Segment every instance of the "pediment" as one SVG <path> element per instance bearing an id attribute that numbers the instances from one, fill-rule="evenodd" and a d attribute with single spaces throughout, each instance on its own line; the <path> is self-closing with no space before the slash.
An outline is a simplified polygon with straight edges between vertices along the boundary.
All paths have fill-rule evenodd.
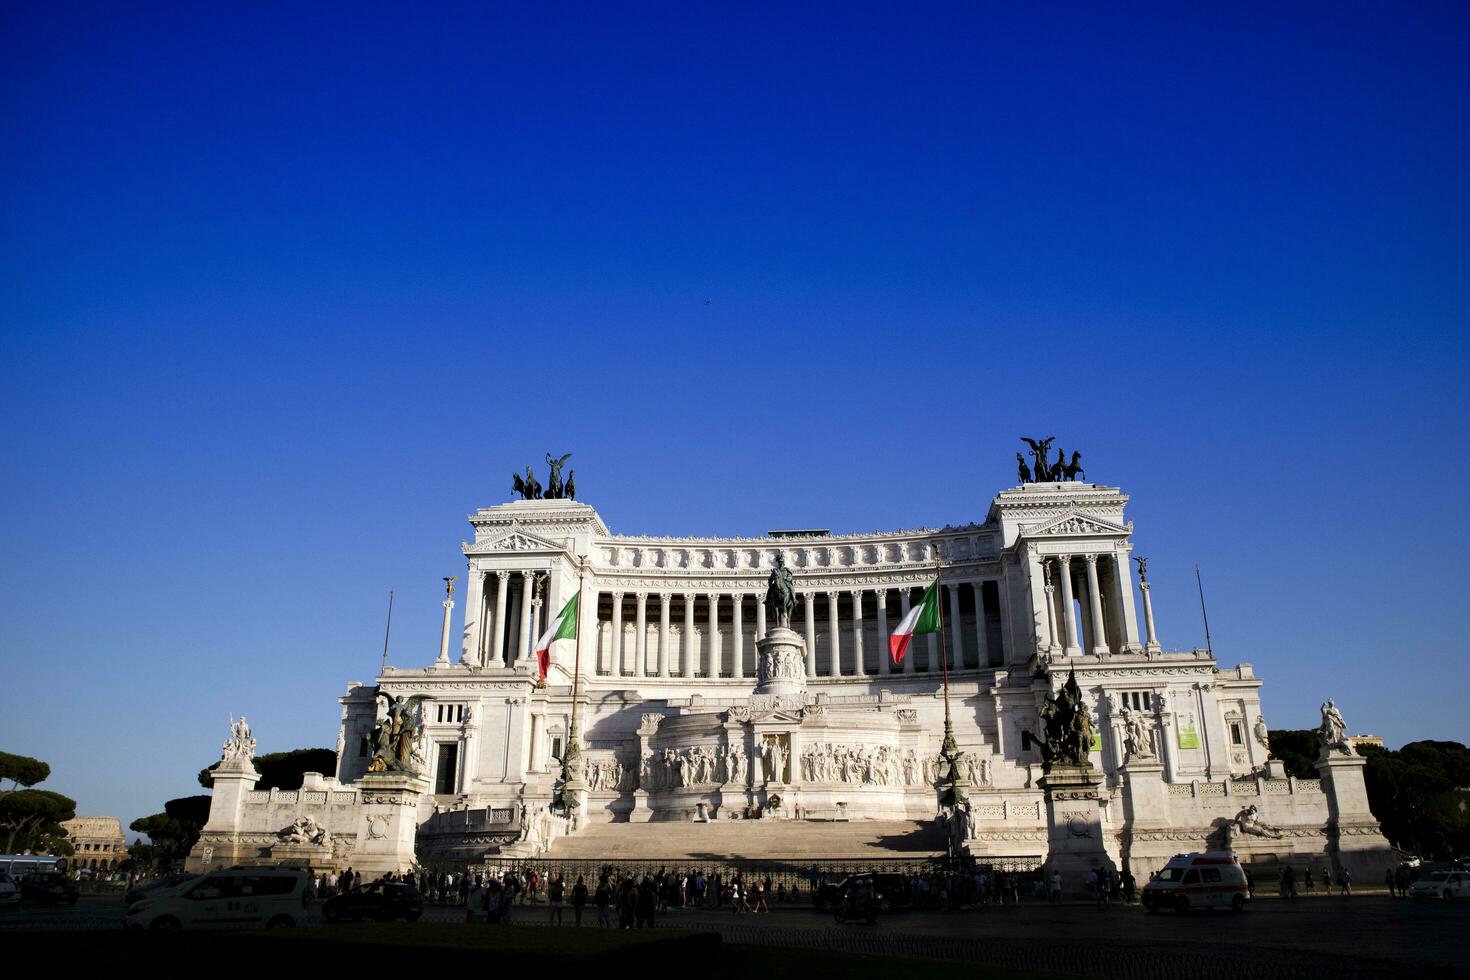
<path id="1" fill-rule="evenodd" d="M 485 538 L 466 548 L 467 553 L 486 554 L 508 552 L 552 552 L 563 553 L 567 550 L 563 544 L 555 542 L 517 527 Z"/>
<path id="2" fill-rule="evenodd" d="M 1023 532 L 1024 537 L 1090 536 L 1125 536 L 1131 533 L 1131 528 L 1092 516 L 1073 512 Z"/>

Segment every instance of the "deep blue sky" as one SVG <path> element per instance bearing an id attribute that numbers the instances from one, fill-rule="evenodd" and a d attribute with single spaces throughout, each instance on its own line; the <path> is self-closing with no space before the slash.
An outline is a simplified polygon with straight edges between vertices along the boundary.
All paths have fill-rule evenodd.
<path id="1" fill-rule="evenodd" d="M 994 491 L 1011 484 L 1022 432 L 1083 450 L 1089 477 L 1132 492 L 1137 552 L 1150 556 L 1162 640 L 1179 649 L 1203 642 L 1191 569 L 1202 565 L 1220 660 L 1255 663 L 1274 727 L 1307 727 L 1330 694 L 1357 733 L 1467 739 L 1467 313 L 1470 309 L 1469 9 L 1462 4 L 1266 5 L 1221 10 L 836 6 L 691 12 L 686 5 L 565 8 L 541 16 L 471 7 L 9 3 L 0 21 L 0 748 L 44 757 L 83 811 L 132 818 L 192 789 L 194 772 L 216 759 L 228 712 L 249 714 L 265 751 L 334 743 L 338 694 L 377 666 L 387 588 L 398 588 L 394 661 L 421 665 L 435 655 L 440 576 L 461 573 L 467 511 L 508 498 L 508 474 L 550 451 L 571 451 L 581 493 L 618 532 L 753 533 L 787 525 L 863 530 L 982 519 Z"/>

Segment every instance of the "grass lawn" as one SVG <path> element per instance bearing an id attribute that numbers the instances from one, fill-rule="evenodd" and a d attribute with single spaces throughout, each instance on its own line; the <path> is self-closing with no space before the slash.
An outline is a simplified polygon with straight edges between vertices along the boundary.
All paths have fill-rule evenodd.
<path id="1" fill-rule="evenodd" d="M 333 964 L 377 975 L 384 968 L 440 969 L 535 969 L 558 965 L 576 966 L 595 959 L 597 968 L 697 970 L 703 978 L 794 980 L 931 980 L 939 972 L 959 970 L 970 980 L 1056 980 L 1055 975 L 830 952 L 722 944 L 717 934 L 692 930 L 607 930 L 592 928 L 509 927 L 422 922 L 414 923 L 333 925 L 299 930 L 177 933 L 139 932 L 9 933 L 3 938 L 7 954 L 60 960 L 73 970 L 91 965 L 113 969 L 133 967 L 151 976 L 188 975 L 195 978 L 204 967 L 251 969 L 298 964 Z"/>

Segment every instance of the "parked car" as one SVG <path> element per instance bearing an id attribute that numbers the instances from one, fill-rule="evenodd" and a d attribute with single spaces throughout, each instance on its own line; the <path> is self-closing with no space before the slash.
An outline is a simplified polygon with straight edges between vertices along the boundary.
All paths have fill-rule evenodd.
<path id="1" fill-rule="evenodd" d="M 0 906 L 8 906 L 18 904 L 21 899 L 21 892 L 19 884 L 10 874 L 0 871 Z"/>
<path id="2" fill-rule="evenodd" d="M 1249 886 L 1236 854 L 1228 851 L 1206 851 L 1175 855 L 1144 887 L 1141 894 L 1141 902 L 1150 913 L 1163 908 L 1171 908 L 1179 912 L 1186 912 L 1193 908 L 1229 907 L 1242 912 L 1250 898 Z"/>
<path id="3" fill-rule="evenodd" d="M 130 907 L 143 899 L 157 897 L 166 892 L 181 886 L 195 879 L 199 875 L 182 873 L 173 873 L 160 878 L 134 887 L 128 890 L 125 895 L 125 903 Z"/>
<path id="4" fill-rule="evenodd" d="M 908 880 L 905 875 L 894 873 L 876 873 L 846 877 L 835 883 L 826 883 L 819 886 L 813 894 L 813 902 L 818 910 L 835 908 L 836 904 L 858 878 L 870 879 L 873 883 L 877 903 L 881 912 L 889 912 L 895 909 L 908 907 L 910 903 L 910 892 Z"/>
<path id="5" fill-rule="evenodd" d="M 1408 896 L 1415 899 L 1441 899 L 1447 901 L 1457 899 L 1470 898 L 1470 871 L 1448 870 L 1436 870 L 1424 875 L 1409 886 Z"/>
<path id="6" fill-rule="evenodd" d="M 232 928 L 247 927 L 290 928 L 305 924 L 307 907 L 311 900 L 310 879 L 307 873 L 297 869 L 240 867 L 211 873 L 150 898 L 143 898 L 130 907 L 124 924 L 131 929 L 175 930 L 185 928 Z"/>
<path id="7" fill-rule="evenodd" d="M 33 872 L 25 875 L 19 880 L 22 900 L 47 904 L 61 904 L 74 905 L 78 903 L 80 892 L 79 885 L 60 872 Z"/>
<path id="8" fill-rule="evenodd" d="M 423 899 L 417 888 L 407 882 L 375 882 L 357 889 L 333 896 L 323 904 L 322 913 L 326 922 L 354 921 L 364 919 L 391 921 L 400 918 L 411 923 L 419 919 L 423 911 Z"/>

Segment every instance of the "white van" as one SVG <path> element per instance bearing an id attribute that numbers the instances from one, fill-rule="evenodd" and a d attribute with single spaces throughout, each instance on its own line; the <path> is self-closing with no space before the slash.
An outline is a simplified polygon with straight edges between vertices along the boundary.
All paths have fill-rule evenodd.
<path id="1" fill-rule="evenodd" d="M 1142 890 L 1141 900 L 1147 911 L 1154 912 L 1162 908 L 1172 908 L 1181 913 L 1193 908 L 1229 907 L 1237 911 L 1242 911 L 1250 897 L 1245 875 L 1235 854 L 1228 851 L 1208 851 L 1175 855 L 1167 864 Z"/>
<path id="2" fill-rule="evenodd" d="M 307 873 L 297 869 L 237 867 L 208 874 L 176 888 L 139 900 L 129 908 L 125 923 L 129 929 L 234 928 L 246 927 L 289 928 L 304 925 L 311 892 Z"/>

